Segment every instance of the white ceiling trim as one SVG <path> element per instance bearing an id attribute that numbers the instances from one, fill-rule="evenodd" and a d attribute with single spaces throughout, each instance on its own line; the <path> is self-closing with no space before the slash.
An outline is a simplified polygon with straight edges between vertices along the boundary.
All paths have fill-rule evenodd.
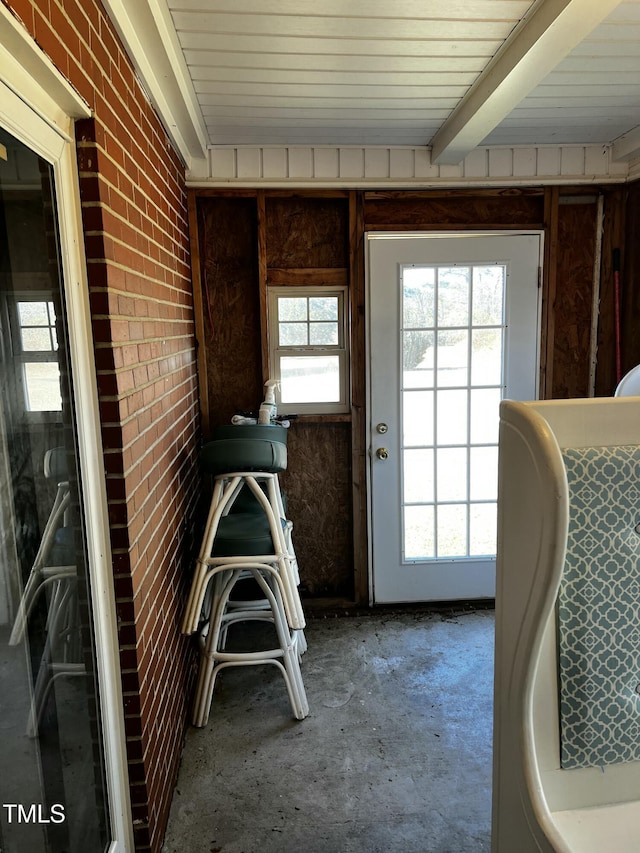
<path id="1" fill-rule="evenodd" d="M 372 189 L 377 187 L 411 189 L 450 186 L 537 186 L 547 184 L 623 183 L 629 179 L 629 165 L 625 162 L 615 163 L 611 155 L 611 146 L 598 145 L 477 147 L 459 165 L 433 164 L 428 146 L 210 146 L 207 170 L 187 172 L 187 184 L 191 187 L 286 187 L 359 188 Z"/>
<path id="2" fill-rule="evenodd" d="M 188 169 L 198 169 L 198 161 L 205 161 L 208 137 L 206 128 L 186 64 L 166 4 L 160 0 L 102 0 L 104 5 L 126 48 L 149 98 L 157 110 L 166 130 L 184 161 Z"/>
<path id="3" fill-rule="evenodd" d="M 491 133 L 528 94 L 599 24 L 619 5 L 620 0 L 542 0 L 534 8 L 533 13 L 522 21 L 434 137 L 431 144 L 433 161 L 440 164 L 458 164 Z"/>

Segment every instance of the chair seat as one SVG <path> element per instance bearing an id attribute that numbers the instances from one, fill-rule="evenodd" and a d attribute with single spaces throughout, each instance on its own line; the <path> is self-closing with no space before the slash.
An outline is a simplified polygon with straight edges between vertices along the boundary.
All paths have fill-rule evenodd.
<path id="1" fill-rule="evenodd" d="M 259 471 L 279 474 L 287 469 L 287 430 L 276 425 L 239 425 L 217 427 L 214 431 L 214 440 L 206 444 L 201 451 L 200 461 L 205 471 L 213 475 L 238 471 Z"/>
<path id="2" fill-rule="evenodd" d="M 250 556 L 266 555 L 275 553 L 275 547 L 271 535 L 269 523 L 266 515 L 252 512 L 241 512 L 227 515 L 221 518 L 215 537 L 212 557 Z M 280 519 L 284 529 L 286 522 Z"/>
<path id="3" fill-rule="evenodd" d="M 254 494 L 249 486 L 245 483 L 235 499 L 229 511 L 231 514 L 240 513 L 257 513 L 264 514 L 264 510 L 258 499 Z M 285 515 L 287 514 L 288 502 L 286 491 L 281 490 L 281 497 Z M 259 484 L 263 492 L 267 497 L 266 483 Z"/>

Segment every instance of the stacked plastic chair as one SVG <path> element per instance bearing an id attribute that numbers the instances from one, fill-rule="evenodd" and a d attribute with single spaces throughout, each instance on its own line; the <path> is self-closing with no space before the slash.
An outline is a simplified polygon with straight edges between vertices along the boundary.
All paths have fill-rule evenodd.
<path id="1" fill-rule="evenodd" d="M 302 720 L 309 712 L 300 666 L 300 658 L 306 647 L 303 630 L 305 621 L 298 590 L 297 564 L 291 536 L 292 524 L 286 517 L 278 477 L 287 467 L 286 429 L 276 425 L 218 426 L 211 441 L 204 447 L 201 456 L 202 469 L 214 477 L 213 496 L 182 627 L 184 634 L 199 633 L 201 654 L 193 718 L 194 726 L 205 726 L 208 720 L 217 675 L 223 668 L 267 664 L 276 666 L 283 676 L 294 717 Z M 248 651 L 228 651 L 227 646 L 229 627 L 251 621 L 268 621 L 274 626 L 277 644 L 274 648 Z M 257 597 L 246 599 L 237 595 L 244 581 L 251 581 L 258 590 Z"/>
<path id="2" fill-rule="evenodd" d="M 82 660 L 81 652 L 77 589 L 77 571 L 69 516 L 70 494 L 65 450 L 62 446 L 46 451 L 44 458 L 44 476 L 57 484 L 55 499 L 43 532 L 42 538 L 23 591 L 8 645 L 17 645 L 23 641 L 29 619 L 40 597 L 46 596 L 47 611 L 45 643 L 34 687 L 27 734 L 32 737 L 36 735 L 41 716 L 54 683 L 59 677 L 85 675 L 86 669 Z"/>

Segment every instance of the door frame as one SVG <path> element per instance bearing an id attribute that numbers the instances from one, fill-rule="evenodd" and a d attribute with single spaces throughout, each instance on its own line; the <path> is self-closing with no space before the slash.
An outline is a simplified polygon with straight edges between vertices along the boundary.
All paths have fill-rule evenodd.
<path id="1" fill-rule="evenodd" d="M 545 253 L 545 230 L 541 228 L 496 229 L 492 230 L 480 227 L 476 230 L 411 230 L 383 231 L 371 230 L 365 231 L 363 236 L 366 322 L 365 327 L 365 367 L 366 371 L 365 394 L 365 427 L 366 433 L 365 446 L 366 468 L 367 558 L 368 602 L 371 607 L 376 604 L 374 599 L 373 554 L 374 543 L 373 530 L 373 455 L 371 438 L 373 433 L 372 412 L 371 337 L 371 275 L 368 242 L 369 236 L 393 239 L 431 238 L 439 239 L 467 237 L 472 238 L 536 235 L 540 238 L 538 294 L 538 334 L 536 344 L 536 360 L 535 371 L 538 378 L 540 371 L 542 336 L 543 332 L 542 323 L 543 268 Z M 539 396 L 540 384 L 538 379 L 536 390 Z"/>
<path id="2" fill-rule="evenodd" d="M 111 839 L 108 853 L 130 853 L 134 848 L 116 612 L 99 412 L 82 222 L 78 171 L 74 133 L 74 119 L 91 117 L 91 110 L 37 46 L 5 6 L 0 5 L 0 125 L 53 166 L 62 273 L 68 322 L 70 358 L 73 373 L 74 413 L 77 429 L 79 473 L 83 487 L 83 513 L 86 526 L 87 555 L 95 646 L 97 682 Z"/>

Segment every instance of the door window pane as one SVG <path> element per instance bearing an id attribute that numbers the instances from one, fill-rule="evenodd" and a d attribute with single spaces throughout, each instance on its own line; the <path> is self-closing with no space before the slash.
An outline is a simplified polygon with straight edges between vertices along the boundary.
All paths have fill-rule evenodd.
<path id="1" fill-rule="evenodd" d="M 474 267 L 473 273 L 472 312 L 472 325 L 477 326 L 502 326 L 504 313 L 504 295 L 506 272 L 505 266 L 500 265 L 494 265 L 485 267 Z"/>
<path id="2" fill-rule="evenodd" d="M 437 502 L 467 500 L 467 453 L 466 448 L 446 448 L 437 450 Z"/>
<path id="3" fill-rule="evenodd" d="M 497 444 L 499 428 L 499 406 L 502 394 L 500 389 L 479 389 L 471 391 L 471 442 L 475 444 Z"/>
<path id="4" fill-rule="evenodd" d="M 402 336 L 403 348 L 403 384 L 405 388 L 428 388 L 434 386 L 434 341 L 435 337 L 433 331 L 405 331 Z"/>
<path id="5" fill-rule="evenodd" d="M 497 479 L 498 449 L 496 445 L 491 447 L 471 447 L 470 452 L 470 500 L 497 500 Z"/>
<path id="6" fill-rule="evenodd" d="M 437 557 L 462 557 L 467 555 L 467 505 L 463 504 L 455 505 L 445 505 L 437 506 Z"/>
<path id="7" fill-rule="evenodd" d="M 403 301 L 403 325 L 405 329 L 429 328 L 434 326 L 435 316 L 435 267 L 404 267 L 402 271 Z"/>
<path id="8" fill-rule="evenodd" d="M 469 366 L 468 337 L 468 331 L 455 330 L 457 331 L 439 332 L 437 340 L 437 387 L 456 387 L 468 385 Z"/>
<path id="9" fill-rule="evenodd" d="M 497 527 L 497 504 L 492 502 L 487 504 L 472 504 L 470 508 L 470 554 L 475 556 L 494 555 L 496 551 Z"/>
<path id="10" fill-rule="evenodd" d="M 403 454 L 403 467 L 404 499 L 405 503 L 431 503 L 434 499 L 434 458 L 433 449 L 423 450 L 405 450 Z"/>
<path id="11" fill-rule="evenodd" d="M 404 511 L 404 557 L 408 560 L 432 559 L 435 555 L 434 517 L 434 506 L 407 506 Z"/>
<path id="12" fill-rule="evenodd" d="M 471 269 L 467 267 L 454 267 L 450 268 L 438 268 L 437 318 L 439 328 L 467 326 L 469 322 L 469 302 L 471 278 Z"/>
<path id="13" fill-rule="evenodd" d="M 468 440 L 468 428 L 467 424 L 468 414 L 468 392 L 464 390 L 447 390 L 438 392 L 436 397 L 437 411 L 437 441 L 439 445 L 466 444 Z"/>
<path id="14" fill-rule="evenodd" d="M 502 385 L 503 345 L 503 329 L 473 329 L 472 334 L 471 377 L 471 384 L 475 386 L 482 385 Z"/>
<path id="15" fill-rule="evenodd" d="M 434 438 L 433 403 L 434 395 L 432 391 L 404 391 L 402 395 L 403 405 L 403 445 L 407 447 L 432 445 Z"/>

